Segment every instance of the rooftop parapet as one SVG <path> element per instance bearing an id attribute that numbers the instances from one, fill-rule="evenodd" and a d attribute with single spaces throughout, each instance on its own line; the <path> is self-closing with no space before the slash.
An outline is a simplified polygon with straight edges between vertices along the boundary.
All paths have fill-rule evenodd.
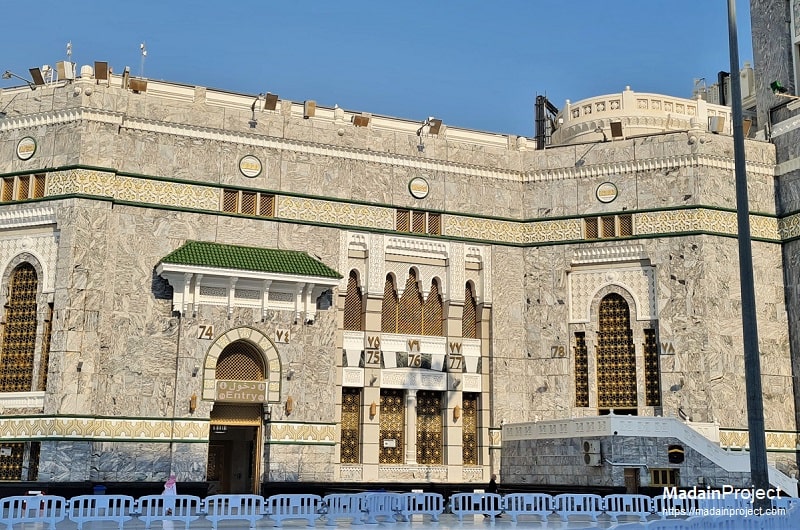
<path id="1" fill-rule="evenodd" d="M 637 93 L 627 87 L 622 93 L 600 96 L 573 103 L 567 100 L 564 108 L 556 117 L 557 128 L 552 135 L 552 145 L 559 145 L 605 141 L 698 128 L 721 134 L 731 134 L 731 109 L 725 106 L 712 104 L 700 99 L 687 99 L 647 93 Z"/>

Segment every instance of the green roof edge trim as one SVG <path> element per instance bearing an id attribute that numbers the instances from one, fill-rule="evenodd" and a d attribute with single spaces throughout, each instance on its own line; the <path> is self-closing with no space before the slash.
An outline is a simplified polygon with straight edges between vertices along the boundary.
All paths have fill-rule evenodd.
<path id="1" fill-rule="evenodd" d="M 190 240 L 180 247 L 163 258 L 162 263 L 242 270 L 273 273 L 341 279 L 342 275 L 318 260 L 313 258 L 304 252 L 298 251 L 243 246 Z"/>

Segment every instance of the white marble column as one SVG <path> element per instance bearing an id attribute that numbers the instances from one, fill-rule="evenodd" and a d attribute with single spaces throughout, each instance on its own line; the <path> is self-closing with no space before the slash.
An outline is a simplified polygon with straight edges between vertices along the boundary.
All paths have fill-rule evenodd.
<path id="1" fill-rule="evenodd" d="M 417 423 L 417 406 L 416 389 L 408 389 L 406 392 L 406 435 L 405 464 L 416 464 L 416 445 Z"/>

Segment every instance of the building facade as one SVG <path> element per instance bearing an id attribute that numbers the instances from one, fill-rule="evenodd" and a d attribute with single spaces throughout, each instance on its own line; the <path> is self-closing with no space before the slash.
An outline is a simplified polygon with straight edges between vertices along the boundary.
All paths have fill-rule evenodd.
<path id="1" fill-rule="evenodd" d="M 0 478 L 11 481 L 132 483 L 160 481 L 173 471 L 183 483 L 208 483 L 214 492 L 250 492 L 270 483 L 383 484 L 481 484 L 499 467 L 502 425 L 612 413 L 680 417 L 718 425 L 721 446 L 742 448 L 747 440 L 730 111 L 710 102 L 626 91 L 566 105 L 551 147 L 537 151 L 527 138 L 458 129 L 434 120 L 410 121 L 284 100 L 101 74 L 102 62 L 71 79 L 0 91 L 0 266 L 4 309 L 0 369 Z M 748 141 L 748 179 L 770 460 L 791 471 L 797 436 L 789 321 L 784 289 L 786 246 L 799 233 L 793 216 L 780 214 L 774 183 L 775 149 L 769 142 Z"/>

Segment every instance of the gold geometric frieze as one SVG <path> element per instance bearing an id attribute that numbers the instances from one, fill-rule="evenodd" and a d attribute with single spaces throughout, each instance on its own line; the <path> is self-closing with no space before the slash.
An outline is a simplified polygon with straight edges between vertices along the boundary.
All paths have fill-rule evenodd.
<path id="1" fill-rule="evenodd" d="M 795 451 L 800 440 L 800 434 L 789 432 L 772 432 L 766 431 L 766 445 L 768 451 Z M 749 446 L 749 435 L 748 431 L 738 430 L 721 430 L 719 431 L 720 441 L 720 447 L 727 449 L 742 449 Z"/>
<path id="2" fill-rule="evenodd" d="M 189 442 L 208 441 L 209 424 L 208 420 L 175 420 L 146 418 L 140 419 L 99 418 L 87 417 L 60 417 L 36 417 L 0 419 L 0 440 L 5 441 L 41 439 L 69 439 L 115 441 L 166 441 Z"/>
<path id="3" fill-rule="evenodd" d="M 367 228 L 377 228 L 387 230 L 394 230 L 394 208 L 370 206 L 304 198 L 287 197 L 283 196 L 278 198 L 277 217 L 287 219 L 333 224 L 343 224 Z"/>
<path id="4" fill-rule="evenodd" d="M 336 427 L 332 424 L 287 423 L 281 422 L 268 423 L 268 428 L 265 437 L 268 443 L 288 443 L 319 444 L 330 445 L 335 443 L 337 439 L 336 434 Z"/>
<path id="5" fill-rule="evenodd" d="M 47 196 L 77 194 L 110 197 L 117 200 L 205 210 L 219 210 L 219 191 L 211 187 L 117 175 L 113 173 L 83 169 L 72 169 L 72 170 L 49 173 L 47 178 L 48 186 Z"/>
<path id="6" fill-rule="evenodd" d="M 72 169 L 47 173 L 47 196 L 55 196 L 77 194 L 110 197 L 117 200 L 219 212 L 220 190 L 216 187 L 120 175 L 110 172 L 86 169 Z M 581 240 L 582 218 L 534 221 L 522 221 L 491 219 L 444 214 L 442 235 L 511 244 L 533 244 Z M 395 208 L 345 203 L 332 200 L 278 196 L 276 218 L 394 231 Z M 736 213 L 702 208 L 633 213 L 636 235 L 665 234 L 693 231 L 735 235 L 737 231 Z M 762 215 L 750 215 L 751 235 L 757 239 L 778 241 L 800 235 L 800 215 L 792 216 L 780 220 Z"/>

